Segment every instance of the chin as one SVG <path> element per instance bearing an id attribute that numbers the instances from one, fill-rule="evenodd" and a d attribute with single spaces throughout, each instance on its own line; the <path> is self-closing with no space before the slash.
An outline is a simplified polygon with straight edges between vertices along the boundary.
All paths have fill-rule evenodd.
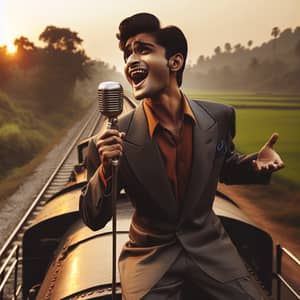
<path id="1" fill-rule="evenodd" d="M 136 100 L 141 100 L 147 97 L 147 94 L 146 96 L 145 92 L 137 90 L 136 91 L 133 87 L 133 93 Z"/>
<path id="2" fill-rule="evenodd" d="M 145 98 L 146 97 L 142 94 L 136 93 L 134 93 L 134 96 L 136 100 L 141 100 Z"/>

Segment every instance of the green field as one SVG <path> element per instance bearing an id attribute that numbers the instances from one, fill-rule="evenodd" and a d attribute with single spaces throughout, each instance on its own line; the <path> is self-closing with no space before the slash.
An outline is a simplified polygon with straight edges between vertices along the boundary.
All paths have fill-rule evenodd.
<path id="1" fill-rule="evenodd" d="M 244 105 L 246 108 L 236 108 L 237 123 L 235 143 L 238 150 L 243 153 L 248 153 L 257 151 L 267 140 L 273 132 L 279 132 L 279 140 L 275 147 L 280 154 L 285 163 L 286 167 L 275 175 L 276 177 L 299 187 L 300 187 L 300 177 L 299 173 L 300 165 L 300 141 L 298 132 L 300 128 L 300 96 L 281 96 L 233 94 L 226 94 L 202 93 L 195 91 L 191 91 L 186 94 L 193 99 L 203 99 L 220 102 L 233 105 Z M 267 108 L 251 108 L 253 105 L 258 106 L 264 105 Z"/>

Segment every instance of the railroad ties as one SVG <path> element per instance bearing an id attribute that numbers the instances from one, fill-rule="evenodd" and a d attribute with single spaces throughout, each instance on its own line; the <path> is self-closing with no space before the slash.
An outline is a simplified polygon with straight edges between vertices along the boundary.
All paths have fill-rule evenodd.
<path id="1" fill-rule="evenodd" d="M 9 237 L 0 251 L 0 300 L 7 299 L 21 299 L 22 282 L 22 241 L 25 231 L 29 228 L 48 200 L 65 187 L 69 181 L 72 171 L 77 163 L 77 145 L 80 141 L 89 137 L 96 133 L 103 124 L 103 117 L 99 116 L 99 112 L 93 107 L 81 122 L 80 126 L 81 130 L 73 137 L 73 141 L 65 153 L 59 164 L 53 168 L 53 172 L 45 184 L 37 195 L 33 196 L 33 201 L 30 207 L 25 213 L 23 217 Z"/>

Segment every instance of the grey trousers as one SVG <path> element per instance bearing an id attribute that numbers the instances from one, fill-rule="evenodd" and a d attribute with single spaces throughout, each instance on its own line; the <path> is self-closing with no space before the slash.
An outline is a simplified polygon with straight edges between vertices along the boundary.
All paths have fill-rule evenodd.
<path id="1" fill-rule="evenodd" d="M 171 267 L 167 272 L 158 282 L 142 299 L 145 300 L 262 300 L 264 299 L 259 293 L 249 276 L 244 277 L 228 282 L 223 283 L 215 280 L 202 271 L 183 250 Z"/>

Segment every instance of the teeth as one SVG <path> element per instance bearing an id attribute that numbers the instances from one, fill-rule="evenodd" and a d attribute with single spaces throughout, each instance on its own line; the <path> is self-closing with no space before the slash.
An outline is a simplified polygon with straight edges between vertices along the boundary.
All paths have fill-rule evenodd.
<path id="1" fill-rule="evenodd" d="M 142 68 L 136 68 L 129 72 L 131 80 L 136 84 L 137 84 L 146 78 L 146 77 L 148 73 L 146 69 Z"/>
<path id="2" fill-rule="evenodd" d="M 136 74 L 143 74 L 147 72 L 143 69 L 137 69 L 131 72 L 131 76 L 134 76 Z"/>

